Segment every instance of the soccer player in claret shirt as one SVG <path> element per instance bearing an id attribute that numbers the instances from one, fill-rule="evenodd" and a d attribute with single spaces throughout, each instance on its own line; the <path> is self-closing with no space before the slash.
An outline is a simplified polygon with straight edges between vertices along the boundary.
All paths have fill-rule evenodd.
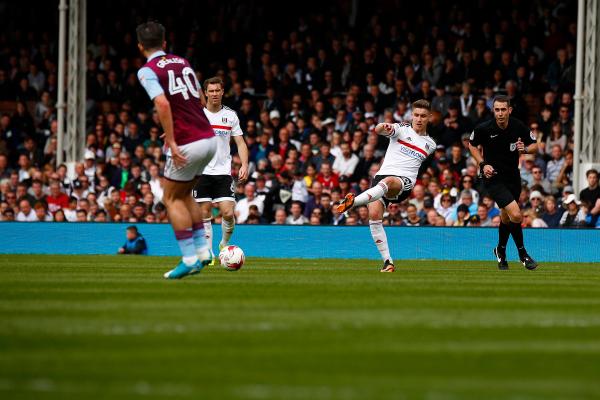
<path id="1" fill-rule="evenodd" d="M 194 189 L 193 194 L 195 200 L 202 206 L 204 221 L 204 226 L 208 243 L 212 252 L 212 230 L 211 219 L 212 203 L 218 203 L 222 218 L 222 236 L 219 246 L 219 251 L 228 244 L 235 225 L 234 209 L 235 205 L 235 192 L 236 184 L 231 174 L 231 158 L 230 139 L 234 139 L 242 164 L 238 173 L 238 180 L 241 184 L 248 179 L 248 149 L 244 139 L 238 116 L 234 110 L 221 104 L 224 93 L 224 84 L 220 77 L 214 77 L 204 81 L 204 88 L 207 99 L 207 105 L 204 111 L 218 139 L 218 147 L 215 156 L 205 168 L 201 177 Z"/>
<path id="2" fill-rule="evenodd" d="M 536 261 L 530 257 L 525 249 L 521 224 L 522 216 L 518 201 L 521 190 L 521 181 L 520 172 L 518 167 L 520 154 L 537 152 L 536 137 L 521 121 L 510 116 L 512 109 L 509 98 L 505 96 L 497 96 L 493 102 L 494 119 L 485 122 L 477 126 L 471 134 L 469 147 L 472 155 L 479 164 L 481 174 L 483 178 L 484 187 L 501 209 L 501 222 L 499 226 L 499 239 L 498 244 L 493 251 L 498 261 L 498 268 L 502 270 L 508 269 L 508 264 L 506 258 L 506 246 L 511 234 L 517 249 L 521 263 L 530 271 L 537 267 Z"/>
<path id="3" fill-rule="evenodd" d="M 145 22 L 136 28 L 139 49 L 148 61 L 138 72 L 138 78 L 152 100 L 164 131 L 167 160 L 165 166 L 163 184 L 164 192 L 163 199 L 183 258 L 176 267 L 163 275 L 168 279 L 177 279 L 200 272 L 212 259 L 205 237 L 203 224 L 202 211 L 191 195 L 192 190 L 203 170 L 213 157 L 217 148 L 217 139 L 203 109 L 203 94 L 194 71 L 187 60 L 175 55 L 167 54 L 162 50 L 166 47 L 164 26 L 155 22 Z"/>
<path id="4" fill-rule="evenodd" d="M 372 187 L 355 197 L 352 193 L 347 194 L 337 206 L 338 213 L 342 213 L 352 208 L 368 204 L 369 216 L 369 223 L 372 236 L 384 262 L 381 272 L 394 272 L 395 268 L 390 254 L 386 235 L 382 223 L 384 212 L 389 203 L 399 203 L 408 198 L 416 181 L 419 169 L 423 161 L 435 151 L 437 143 L 426 133 L 431 111 L 430 103 L 425 100 L 417 100 L 412 105 L 412 119 L 411 124 L 398 124 L 380 123 L 375 128 L 375 132 L 390 139 L 384 160 L 380 169 L 375 176 Z"/>

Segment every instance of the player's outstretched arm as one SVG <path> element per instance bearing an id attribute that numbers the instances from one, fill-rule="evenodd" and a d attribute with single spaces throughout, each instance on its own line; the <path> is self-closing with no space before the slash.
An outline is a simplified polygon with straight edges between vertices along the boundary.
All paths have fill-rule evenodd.
<path id="1" fill-rule="evenodd" d="M 175 141 L 174 134 L 172 114 L 171 108 L 169 102 L 164 94 L 160 94 L 153 99 L 164 133 L 165 139 L 165 144 L 171 151 L 171 156 L 176 166 L 180 166 L 186 164 L 186 158 L 181 153 Z"/>
<path id="2" fill-rule="evenodd" d="M 376 134 L 388 137 L 394 134 L 395 130 L 394 124 L 386 123 L 380 123 L 374 128 Z"/>
<path id="3" fill-rule="evenodd" d="M 248 177 L 249 159 L 249 153 L 248 148 L 243 136 L 233 136 L 234 140 L 235 141 L 242 164 L 240 169 L 238 173 L 238 180 L 242 183 L 246 181 Z"/>

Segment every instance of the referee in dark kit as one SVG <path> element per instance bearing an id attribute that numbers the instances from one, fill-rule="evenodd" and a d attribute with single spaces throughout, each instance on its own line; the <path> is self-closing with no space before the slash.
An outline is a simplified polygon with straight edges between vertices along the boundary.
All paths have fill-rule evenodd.
<path id="1" fill-rule="evenodd" d="M 479 125 L 474 129 L 471 135 L 469 148 L 472 155 L 479 165 L 485 188 L 501 209 L 501 222 L 499 226 L 499 239 L 498 244 L 494 249 L 494 253 L 498 261 L 498 268 L 504 270 L 509 268 L 506 258 L 506 246 L 511 234 L 518 250 L 520 262 L 531 271 L 537 267 L 536 261 L 529 256 L 524 246 L 523 233 L 521 225 L 522 215 L 518 202 L 521 190 L 521 181 L 520 172 L 518 167 L 520 153 L 534 153 L 537 149 L 536 139 L 524 123 L 510 116 L 512 109 L 509 98 L 505 96 L 496 96 L 493 102 L 493 108 L 494 118 Z"/>

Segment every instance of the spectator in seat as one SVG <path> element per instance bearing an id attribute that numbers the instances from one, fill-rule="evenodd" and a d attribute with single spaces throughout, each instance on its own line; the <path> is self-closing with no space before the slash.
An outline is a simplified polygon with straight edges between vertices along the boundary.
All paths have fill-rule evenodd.
<path id="1" fill-rule="evenodd" d="M 16 217 L 16 221 L 21 222 L 34 222 L 39 220 L 31 205 L 29 201 L 25 199 L 21 199 L 19 203 L 19 207 L 20 211 L 18 213 Z"/>
<path id="2" fill-rule="evenodd" d="M 471 194 L 474 203 L 478 204 L 480 199 L 480 195 L 478 191 L 474 188 L 474 181 L 475 183 L 473 176 L 470 175 L 466 175 L 461 178 L 461 187 L 462 185 L 461 191 L 467 191 Z"/>
<path id="3" fill-rule="evenodd" d="M 460 203 L 465 205 L 470 208 L 469 209 L 469 213 L 474 216 L 477 212 L 477 203 L 474 202 L 470 191 L 467 191 L 463 190 L 460 195 Z"/>
<path id="4" fill-rule="evenodd" d="M 544 178 L 543 173 L 543 169 L 536 165 L 531 168 L 530 182 L 527 183 L 531 187 L 538 185 L 541 186 L 546 194 L 552 194 L 552 186 L 551 182 Z"/>
<path id="5" fill-rule="evenodd" d="M 107 222 L 107 213 L 103 210 L 98 210 L 93 216 L 93 221 L 96 222 Z"/>
<path id="6" fill-rule="evenodd" d="M 546 171 L 546 177 L 552 184 L 556 181 L 560 173 L 565 161 L 563 156 L 561 147 L 558 145 L 554 145 L 551 149 L 551 160 L 547 162 Z"/>
<path id="7" fill-rule="evenodd" d="M 339 176 L 343 175 L 348 177 L 353 175 L 357 166 L 359 162 L 358 156 L 351 151 L 350 144 L 345 142 L 340 145 L 341 151 L 341 157 L 336 157 L 332 167 L 335 174 Z"/>
<path id="8" fill-rule="evenodd" d="M 388 207 L 388 211 L 384 221 L 387 225 L 403 225 L 403 217 L 400 209 L 400 205 L 397 203 L 390 203 Z M 359 217 L 362 209 L 359 209 Z M 365 222 L 368 224 L 368 221 Z M 362 206 L 365 208 L 367 207 Z"/>
<path id="9" fill-rule="evenodd" d="M 448 147 L 457 142 L 460 142 L 461 135 L 471 129 L 471 122 L 460 114 L 460 105 L 456 103 L 452 103 L 448 109 L 448 113 L 444 119 L 443 122 L 445 128 L 440 139 L 440 143 L 447 147 Z"/>
<path id="10" fill-rule="evenodd" d="M 272 223 L 272 224 L 277 225 L 283 225 L 287 223 L 287 219 L 290 219 L 287 216 L 285 209 L 280 209 L 276 210 L 275 215 L 275 219 Z"/>
<path id="11" fill-rule="evenodd" d="M 329 225 L 333 223 L 333 214 L 332 210 L 333 206 L 330 194 L 324 192 L 321 196 L 321 201 L 318 207 L 321 212 L 321 224 L 325 225 Z"/>
<path id="12" fill-rule="evenodd" d="M 63 210 L 61 208 L 54 213 L 54 221 L 57 222 L 68 222 L 65 216 L 65 214 Z"/>
<path id="13" fill-rule="evenodd" d="M 467 224 L 467 226 L 472 227 L 480 227 L 481 225 L 481 221 L 479 216 L 477 215 L 473 215 L 468 219 Z"/>
<path id="14" fill-rule="evenodd" d="M 86 211 L 82 209 L 78 209 L 76 212 L 76 222 L 88 222 L 87 216 L 87 212 Z"/>
<path id="15" fill-rule="evenodd" d="M 440 203 L 439 207 L 436 208 L 437 213 L 442 216 L 446 221 L 454 212 L 453 201 L 451 195 L 448 193 L 443 193 L 440 198 Z"/>
<path id="16" fill-rule="evenodd" d="M 584 226 L 586 222 L 586 214 L 580 206 L 581 202 L 577 200 L 574 194 L 570 194 L 564 201 L 564 205 L 566 209 L 561 218 L 560 222 L 560 226 L 566 228 L 578 228 Z"/>
<path id="17" fill-rule="evenodd" d="M 492 118 L 492 114 L 490 110 L 487 106 L 485 98 L 478 98 L 474 106 L 471 110 L 468 116 L 472 124 L 472 126 L 476 126 Z"/>
<path id="18" fill-rule="evenodd" d="M 541 192 L 535 190 L 530 193 L 529 197 L 529 201 L 532 209 L 539 215 L 543 212 L 543 205 L 544 197 Z"/>
<path id="19" fill-rule="evenodd" d="M 409 204 L 407 207 L 407 215 L 403 223 L 404 226 L 421 226 L 423 223 L 422 219 L 419 216 L 417 211 L 417 207 L 413 204 Z"/>
<path id="20" fill-rule="evenodd" d="M 331 153 L 331 147 L 329 142 L 323 142 L 319 148 L 319 153 L 317 156 L 313 156 L 312 161 L 318 171 L 320 171 L 322 164 L 326 162 L 332 165 L 335 159 L 335 158 Z"/>
<path id="21" fill-rule="evenodd" d="M 308 200 L 309 196 L 307 185 L 303 175 L 298 168 L 293 173 L 294 180 L 292 186 L 292 201 L 298 201 L 305 205 Z"/>
<path id="22" fill-rule="evenodd" d="M 528 209 L 523 212 L 523 227 L 542 228 L 547 228 L 548 226 L 544 220 L 538 217 L 538 214 L 535 209 L 531 208 L 533 209 Z"/>
<path id="23" fill-rule="evenodd" d="M 31 187 L 28 192 L 34 199 L 35 203 L 40 201 L 46 203 L 47 201 L 46 196 L 44 192 L 43 183 L 38 179 L 34 179 L 32 182 Z"/>
<path id="24" fill-rule="evenodd" d="M 573 153 L 571 150 L 567 150 L 564 155 L 564 162 L 555 181 L 553 183 L 554 187 L 558 190 L 560 190 L 567 186 L 571 185 L 573 177 L 572 178 L 573 170 Z"/>
<path id="25" fill-rule="evenodd" d="M 317 177 L 317 181 L 321 183 L 324 190 L 329 191 L 334 188 L 339 187 L 339 178 L 336 173 L 332 172 L 332 168 L 331 163 L 327 162 L 323 162 L 321 165 L 320 171 Z"/>
<path id="26" fill-rule="evenodd" d="M 436 95 L 433 99 L 431 104 L 432 110 L 436 110 L 442 115 L 446 115 L 450 104 L 453 100 L 451 96 L 447 94 L 444 85 L 436 85 L 435 90 Z M 485 100 L 484 105 L 485 107 Z"/>
<path id="27" fill-rule="evenodd" d="M 118 249 L 118 254 L 129 254 L 146 255 L 148 250 L 146 242 L 142 234 L 138 230 L 136 226 L 129 226 L 126 230 L 126 241 L 124 245 Z"/>
<path id="28" fill-rule="evenodd" d="M 468 206 L 464 204 L 460 204 L 456 210 L 456 216 L 454 216 L 449 220 L 447 220 L 447 225 L 451 226 L 462 227 L 467 226 L 468 223 L 471 216 Z"/>
<path id="29" fill-rule="evenodd" d="M 567 143 L 567 136 L 562 133 L 560 122 L 556 121 L 552 123 L 550 135 L 547 137 L 545 147 L 546 153 L 551 154 L 552 148 L 555 146 L 559 146 L 562 152 L 566 149 Z"/>
<path id="30" fill-rule="evenodd" d="M 12 208 L 7 208 L 2 214 L 2 221 L 5 222 L 10 222 L 15 221 L 15 217 L 14 210 L 10 209 Z"/>
<path id="31" fill-rule="evenodd" d="M 298 201 L 293 201 L 291 207 L 290 211 L 290 215 L 286 218 L 285 223 L 289 225 L 301 225 L 308 224 L 309 220 L 302 214 L 302 203 Z"/>
<path id="32" fill-rule="evenodd" d="M 18 203 L 22 200 L 27 200 L 32 208 L 36 201 L 35 197 L 28 193 L 28 187 L 26 183 L 24 182 L 20 182 L 17 186 L 16 194 Z"/>
<path id="33" fill-rule="evenodd" d="M 240 224 L 246 223 L 246 221 L 249 215 L 249 207 L 252 205 L 256 205 L 260 213 L 262 214 L 264 206 L 263 201 L 255 196 L 255 187 L 253 183 L 249 183 L 244 186 L 244 193 L 245 197 L 238 201 L 235 207 L 236 222 Z"/>
<path id="34" fill-rule="evenodd" d="M 311 214 L 310 219 L 310 225 L 321 225 L 321 212 L 319 209 L 315 209 Z"/>
<path id="35" fill-rule="evenodd" d="M 417 212 L 418 211 L 422 210 L 424 206 L 425 193 L 425 189 L 422 184 L 418 184 L 414 186 L 413 191 L 413 198 L 409 200 L 409 203 L 413 205 L 417 208 Z"/>
<path id="36" fill-rule="evenodd" d="M 488 211 L 488 216 L 493 219 L 493 218 L 500 215 L 500 211 L 496 206 L 496 204 L 491 195 L 487 194 L 482 197 L 481 204 L 485 205 Z"/>
<path id="37" fill-rule="evenodd" d="M 77 206 L 78 200 L 74 197 L 70 197 L 67 206 L 62 208 L 64 214 L 67 221 L 71 222 L 75 222 L 77 219 Z"/>
<path id="38" fill-rule="evenodd" d="M 600 195 L 599 174 L 596 169 L 591 169 L 586 172 L 586 176 L 588 183 L 588 187 L 584 189 L 580 192 L 580 196 L 581 202 L 589 209 L 590 219 L 590 225 L 595 226 L 600 214 Z"/>
<path id="39" fill-rule="evenodd" d="M 544 208 L 541 217 L 548 227 L 553 228 L 559 227 L 562 214 L 558 209 L 556 199 L 552 196 L 547 196 L 544 200 Z"/>
<path id="40" fill-rule="evenodd" d="M 489 216 L 488 214 L 488 210 L 486 206 L 482 204 L 478 206 L 477 211 L 477 215 L 479 218 L 479 222 L 481 227 L 491 227 L 492 225 L 492 220 Z"/>
<path id="41" fill-rule="evenodd" d="M 48 213 L 47 209 L 44 203 L 40 202 L 37 202 L 34 207 L 34 211 L 36 215 L 37 221 L 38 222 L 51 222 L 54 220 L 53 219 L 52 215 Z"/>
<path id="42" fill-rule="evenodd" d="M 451 157 L 449 161 L 449 167 L 452 171 L 454 173 L 460 176 L 462 172 L 462 170 L 466 168 L 466 157 L 462 153 L 462 147 L 458 144 L 454 144 L 451 148 Z"/>
<path id="43" fill-rule="evenodd" d="M 128 182 L 130 177 L 131 159 L 130 155 L 126 153 L 122 153 L 119 155 L 118 164 L 116 165 L 111 165 L 108 171 L 110 185 L 120 189 L 124 187 L 127 182 Z"/>
<path id="44" fill-rule="evenodd" d="M 564 104 L 560 104 L 559 110 L 558 121 L 560 125 L 562 134 L 568 137 L 572 136 L 573 132 L 573 121 L 570 115 L 569 105 Z"/>
<path id="45" fill-rule="evenodd" d="M 321 197 L 323 192 L 323 187 L 321 183 L 317 180 L 318 181 L 313 182 L 312 187 L 308 190 L 313 194 L 309 198 L 306 204 L 304 214 L 306 217 L 310 217 L 311 214 L 314 209 L 317 208 L 321 201 Z"/>

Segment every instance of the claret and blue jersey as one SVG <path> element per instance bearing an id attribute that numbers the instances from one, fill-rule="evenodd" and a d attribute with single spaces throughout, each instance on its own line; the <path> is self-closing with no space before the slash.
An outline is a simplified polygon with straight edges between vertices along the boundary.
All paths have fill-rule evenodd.
<path id="1" fill-rule="evenodd" d="M 138 79 L 147 92 L 151 100 L 164 93 L 171 107 L 174 129 L 175 140 L 178 146 L 184 145 L 199 140 L 213 137 L 214 133 L 200 103 L 201 88 L 194 71 L 187 60 L 179 56 L 168 54 L 162 51 L 156 51 L 148 57 L 147 63 L 138 71 Z"/>

